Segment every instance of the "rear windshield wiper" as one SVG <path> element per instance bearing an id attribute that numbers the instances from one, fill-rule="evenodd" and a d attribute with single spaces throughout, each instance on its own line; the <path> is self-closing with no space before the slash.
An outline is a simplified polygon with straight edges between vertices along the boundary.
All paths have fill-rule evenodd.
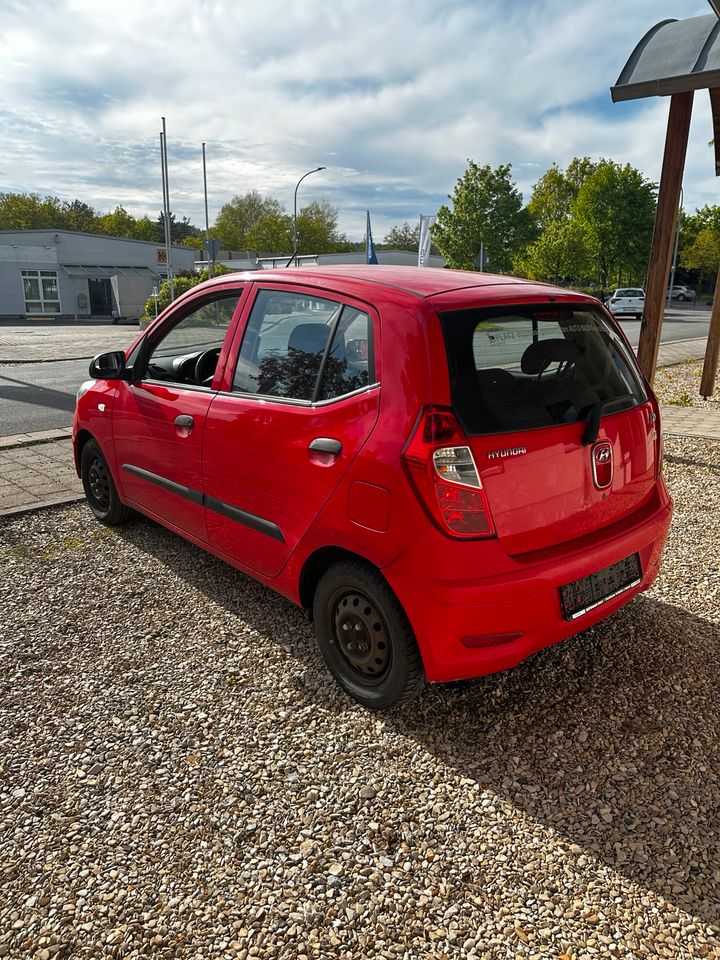
<path id="1" fill-rule="evenodd" d="M 594 443 L 597 439 L 599 431 L 601 417 L 604 409 L 608 405 L 629 399 L 634 399 L 633 394 L 626 394 L 617 397 L 597 402 L 591 407 L 581 441 L 583 445 L 588 445 Z"/>

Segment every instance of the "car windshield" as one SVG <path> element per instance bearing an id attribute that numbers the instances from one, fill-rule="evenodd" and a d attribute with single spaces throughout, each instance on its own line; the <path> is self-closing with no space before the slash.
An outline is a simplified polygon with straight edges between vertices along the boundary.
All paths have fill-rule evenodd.
<path id="1" fill-rule="evenodd" d="M 645 401 L 646 395 L 634 361 L 623 341 L 600 310 L 581 306 L 550 309 L 547 305 L 540 307 L 527 306 L 496 309 L 467 309 L 443 313 L 440 317 L 446 343 L 453 407 L 468 435 L 476 435 L 539 428 L 585 420 L 596 405 L 602 402 L 604 414 L 619 412 Z"/>

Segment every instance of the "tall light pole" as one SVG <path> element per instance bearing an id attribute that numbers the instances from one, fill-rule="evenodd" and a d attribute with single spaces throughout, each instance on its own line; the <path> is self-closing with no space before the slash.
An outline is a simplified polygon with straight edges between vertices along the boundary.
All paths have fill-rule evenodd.
<path id="1" fill-rule="evenodd" d="M 295 187 L 294 195 L 293 218 L 293 256 L 295 260 L 295 264 L 297 267 L 297 250 L 298 246 L 297 227 L 297 193 L 301 182 L 308 176 L 312 174 L 326 169 L 326 166 L 320 166 L 305 173 L 298 181 Z"/>
<path id="2" fill-rule="evenodd" d="M 166 256 L 166 268 L 170 291 L 170 301 L 173 302 L 175 297 L 174 278 L 172 266 L 172 256 L 170 210 L 167 147 L 166 119 L 162 116 L 162 130 L 160 135 L 161 143 L 161 159 L 163 183 L 164 215 Z"/>
<path id="3" fill-rule="evenodd" d="M 210 251 L 212 245 L 210 241 L 209 230 L 208 203 L 206 165 L 205 142 L 202 142 L 202 149 L 203 171 L 204 193 L 205 217 L 205 240 L 208 253 L 208 278 L 214 277 L 214 251 Z"/>
<path id="4" fill-rule="evenodd" d="M 677 258 L 679 237 L 681 226 L 681 219 L 683 207 L 683 189 L 681 185 L 680 190 L 680 206 L 678 214 L 675 237 L 674 251 L 672 263 L 670 282 L 666 302 L 666 307 L 671 305 L 672 290 L 674 283 Z"/>

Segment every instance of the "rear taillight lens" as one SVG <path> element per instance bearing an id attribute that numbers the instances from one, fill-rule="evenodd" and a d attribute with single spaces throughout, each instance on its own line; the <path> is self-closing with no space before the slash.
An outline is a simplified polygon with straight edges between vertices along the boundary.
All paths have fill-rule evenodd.
<path id="1" fill-rule="evenodd" d="M 403 454 L 405 464 L 414 487 L 431 516 L 444 532 L 460 538 L 473 538 L 495 536 L 487 501 L 473 457 L 465 436 L 452 411 L 430 406 L 424 410 Z"/>
<path id="2" fill-rule="evenodd" d="M 663 457 L 664 453 L 660 419 L 660 410 L 658 401 L 652 392 L 649 397 L 651 406 L 651 424 L 654 428 L 655 434 L 655 452 L 656 460 L 655 464 L 656 472 L 656 480 L 661 476 L 663 468 Z"/>

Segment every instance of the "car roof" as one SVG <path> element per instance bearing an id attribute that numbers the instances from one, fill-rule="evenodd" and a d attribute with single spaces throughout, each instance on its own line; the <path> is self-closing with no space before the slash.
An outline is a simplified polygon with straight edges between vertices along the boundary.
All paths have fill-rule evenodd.
<path id="1" fill-rule="evenodd" d="M 483 288 L 514 287 L 523 298 L 536 292 L 543 298 L 555 294 L 567 296 L 568 290 L 515 277 L 448 269 L 385 265 L 348 264 L 342 265 L 305 267 L 238 272 L 233 274 L 231 278 L 257 282 L 299 283 L 311 286 L 324 287 L 346 281 L 349 287 L 355 284 L 379 286 L 403 292 L 422 299 L 460 291 L 479 290 Z M 231 275 L 224 274 L 209 283 L 227 281 Z M 578 298 L 587 299 L 583 294 Z"/>

